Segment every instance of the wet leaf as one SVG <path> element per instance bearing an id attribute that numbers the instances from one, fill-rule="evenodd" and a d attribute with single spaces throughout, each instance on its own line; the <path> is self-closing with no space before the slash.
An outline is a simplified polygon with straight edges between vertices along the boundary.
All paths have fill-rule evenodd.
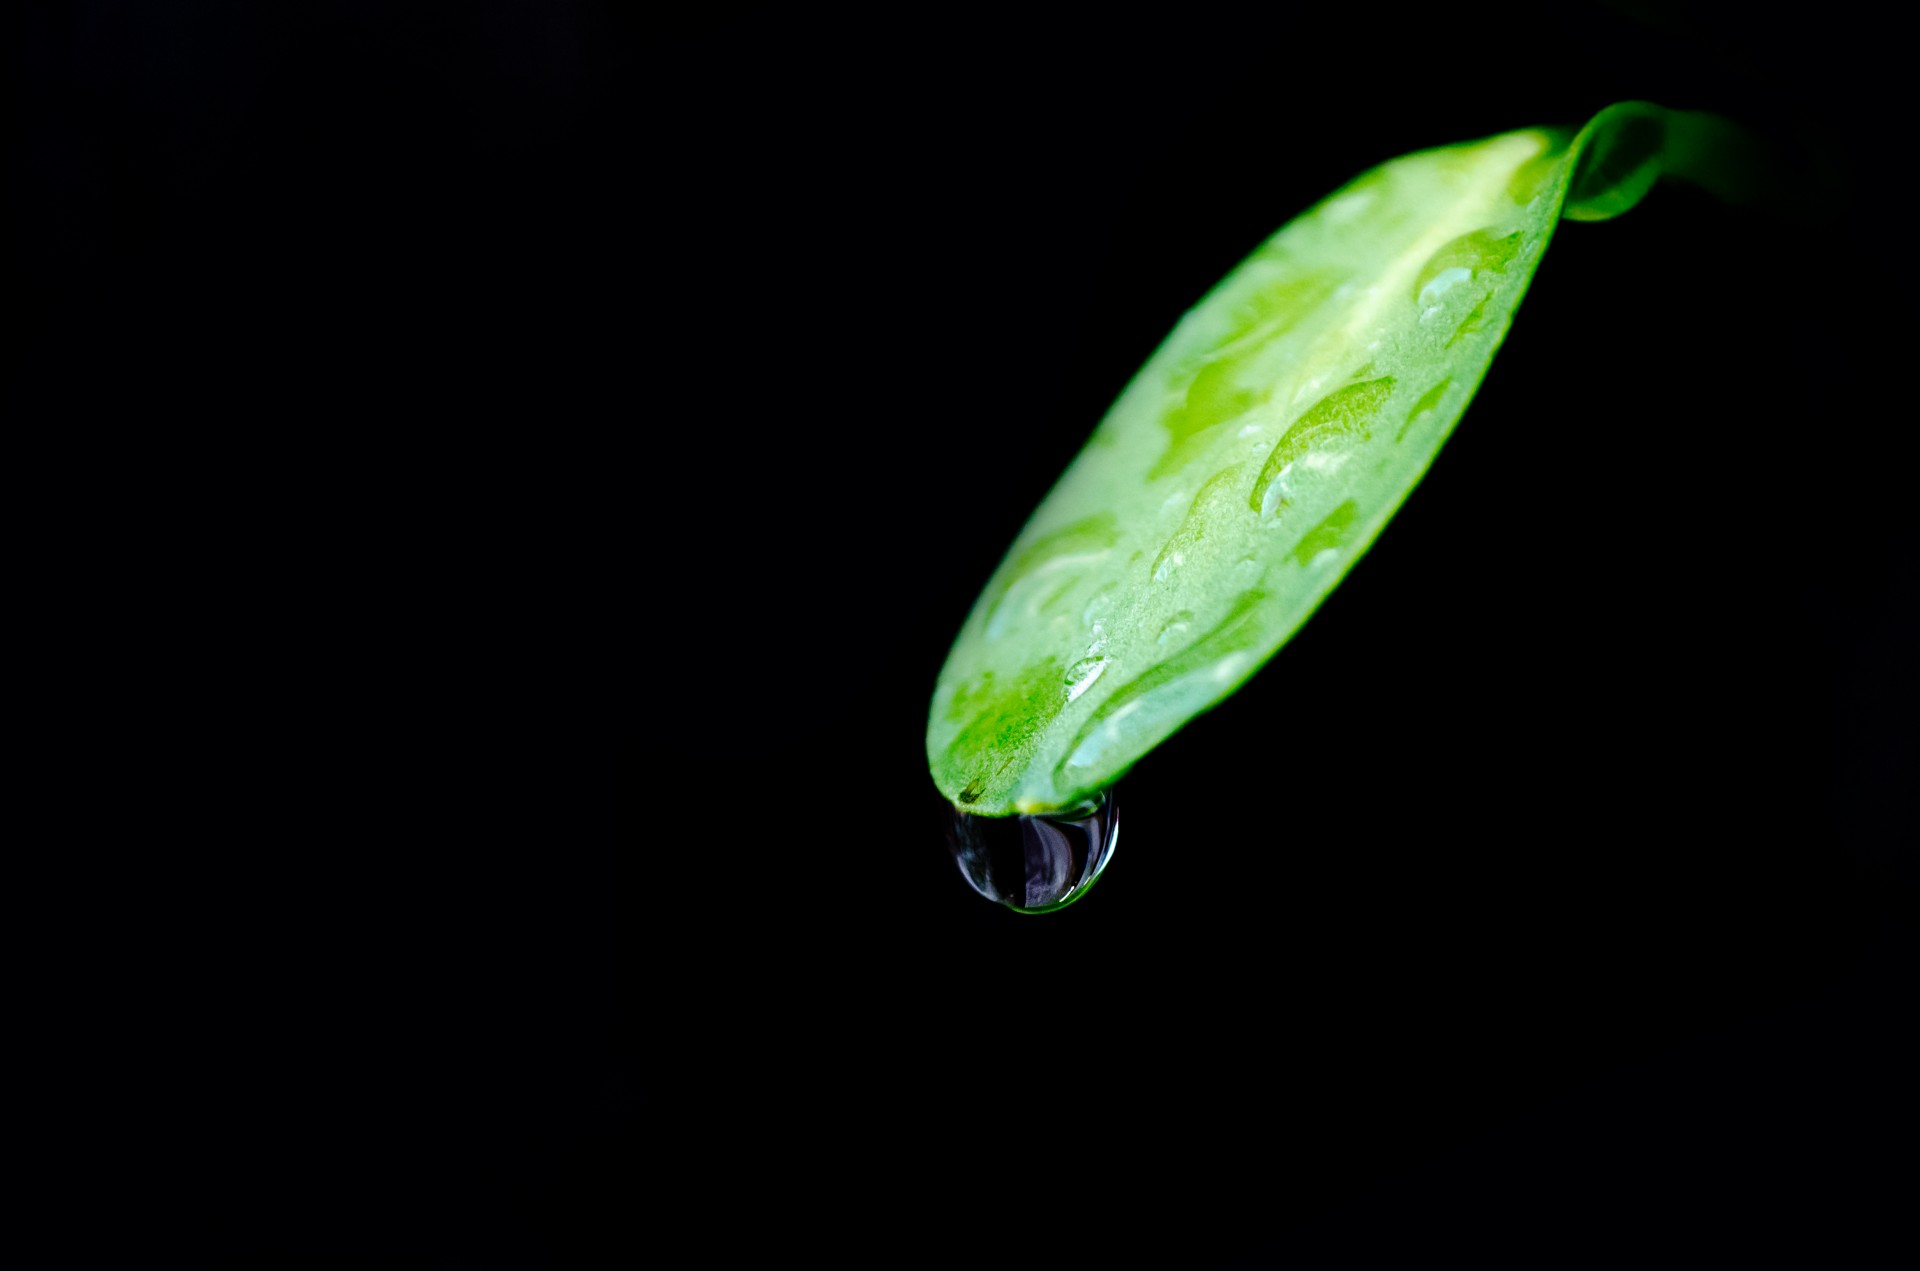
<path id="1" fill-rule="evenodd" d="M 1025 526 L 968 617 L 937 683 L 926 740 L 931 770 L 939 790 L 965 812 L 994 816 L 1067 809 L 1107 786 L 1166 737 L 1235 690 L 1285 643 L 1363 554 L 1430 465 L 1487 372 L 1560 217 L 1598 221 L 1627 210 L 1647 192 L 1678 145 L 1707 152 L 1712 119 L 1630 102 L 1605 110 L 1577 134 L 1532 129 L 1404 156 L 1363 174 L 1284 227 L 1190 310 L 1123 392 L 1082 451 Z"/>

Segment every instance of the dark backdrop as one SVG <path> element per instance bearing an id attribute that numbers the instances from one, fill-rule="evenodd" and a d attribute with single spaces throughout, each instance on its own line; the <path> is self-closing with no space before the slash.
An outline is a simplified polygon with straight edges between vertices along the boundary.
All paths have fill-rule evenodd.
<path id="1" fill-rule="evenodd" d="M 138 851 L 97 885 L 139 920 L 88 955 L 121 1040 L 91 1061 L 126 1108 L 100 1149 L 116 1182 L 162 1199 L 144 1242 L 253 1265 L 588 1265 L 808 1256 L 907 1266 L 962 1254 L 1021 1264 L 1139 1255 L 1150 1265 L 1317 1264 L 1443 1253 L 1545 1266 L 1676 1249 L 1738 1255 L 1896 1239 L 1911 1132 L 1914 842 L 1909 447 L 1898 340 L 1914 281 L 1888 207 L 1893 37 L 1828 4 L 1767 23 L 1709 5 L 1223 15 L 1190 7 L 1068 24 L 970 8 L 861 21 L 780 10 L 642 16 L 584 4 L 326 5 L 265 17 L 254 6 L 86 4 L 22 15 L 13 173 L 11 417 L 52 441 L 62 585 L 102 615 L 71 632 L 135 800 Z M 1409 150 L 1538 123 L 1575 123 L 1627 97 L 1731 113 L 1768 141 L 1811 205 L 1763 215 L 1665 185 L 1622 221 L 1563 228 L 1478 399 L 1424 485 L 1311 625 L 1244 691 L 1151 755 L 1126 782 L 1124 843 L 1097 892 L 1060 915 L 1023 919 L 974 897 L 946 858 L 920 743 L 932 681 L 978 587 L 1107 404 L 1184 308 L 1279 224 L 1360 169 Z"/>

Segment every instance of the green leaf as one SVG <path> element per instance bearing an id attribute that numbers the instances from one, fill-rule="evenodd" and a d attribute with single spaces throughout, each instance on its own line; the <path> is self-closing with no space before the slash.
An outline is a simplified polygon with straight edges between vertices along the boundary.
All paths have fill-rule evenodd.
<path id="1" fill-rule="evenodd" d="M 1404 156 L 1363 174 L 1281 229 L 1188 313 L 1131 382 L 1019 536 L 973 608 L 937 682 L 926 739 L 935 784 L 960 809 L 983 815 L 1039 814 L 1072 806 L 1111 783 L 1167 736 L 1230 694 L 1285 643 L 1366 550 L 1433 461 L 1484 376 L 1560 218 L 1602 220 L 1631 208 L 1657 179 L 1670 132 L 1694 138 L 1702 118 L 1629 102 L 1605 110 L 1575 136 L 1533 129 Z"/>

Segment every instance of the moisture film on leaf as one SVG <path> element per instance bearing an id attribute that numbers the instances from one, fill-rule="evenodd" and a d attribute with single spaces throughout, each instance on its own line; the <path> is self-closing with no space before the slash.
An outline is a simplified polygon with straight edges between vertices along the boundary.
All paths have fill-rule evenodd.
<path id="1" fill-rule="evenodd" d="M 1643 196 L 1678 149 L 1707 154 L 1718 121 L 1631 102 L 1605 110 L 1576 135 L 1531 129 L 1408 155 L 1369 170 L 1285 226 L 1185 315 L 1129 385 L 1023 530 L 976 602 L 938 678 L 926 745 L 934 783 L 959 810 L 986 816 L 1047 813 L 1084 803 L 1189 720 L 1228 696 L 1284 644 L 1366 550 L 1430 465 L 1487 371 L 1560 218 L 1598 220 L 1622 213 Z"/>

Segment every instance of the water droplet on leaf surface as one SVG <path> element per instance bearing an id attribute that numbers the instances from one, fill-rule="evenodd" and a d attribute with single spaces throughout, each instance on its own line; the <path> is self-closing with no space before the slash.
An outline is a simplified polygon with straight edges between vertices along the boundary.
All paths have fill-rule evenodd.
<path id="1" fill-rule="evenodd" d="M 984 817 L 951 808 L 947 828 L 948 844 L 964 877 L 978 893 L 1021 912 L 1044 912 L 1064 906 L 1088 890 L 1109 862 L 1117 842 L 1117 810 L 1111 787 L 1082 807 L 1050 815 Z"/>
<path id="2" fill-rule="evenodd" d="M 1109 659 L 1102 656 L 1090 656 L 1075 663 L 1066 673 L 1064 678 L 1068 686 L 1068 701 L 1072 702 L 1093 685 L 1106 668 Z"/>

